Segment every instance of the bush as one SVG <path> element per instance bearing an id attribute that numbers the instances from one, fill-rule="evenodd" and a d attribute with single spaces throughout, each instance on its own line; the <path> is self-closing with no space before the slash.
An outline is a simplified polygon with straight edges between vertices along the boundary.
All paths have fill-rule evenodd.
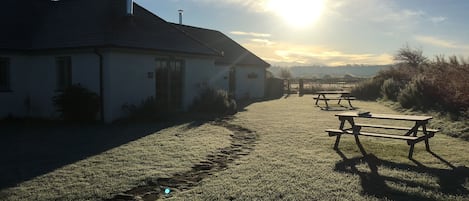
<path id="1" fill-rule="evenodd" d="M 425 77 L 420 75 L 413 78 L 410 83 L 406 85 L 398 96 L 397 99 L 403 108 L 411 108 L 425 110 L 430 108 L 435 105 L 434 97 L 432 96 L 430 87 L 425 81 Z"/>
<path id="2" fill-rule="evenodd" d="M 96 120 L 96 116 L 99 111 L 100 105 L 100 98 L 96 93 L 92 92 L 78 84 L 79 85 L 73 85 L 67 88 L 58 95 L 53 97 L 53 102 L 58 112 L 60 112 L 63 119 L 67 121 L 85 122 L 92 121 Z"/>
<path id="3" fill-rule="evenodd" d="M 469 82 L 466 80 L 469 76 L 469 68 L 466 66 L 451 65 L 447 63 L 436 63 L 430 68 L 425 72 L 426 77 L 429 77 L 428 82 L 431 87 L 436 101 L 442 106 L 444 110 L 456 113 L 460 113 L 469 109 Z"/>
<path id="4" fill-rule="evenodd" d="M 409 82 L 412 78 L 414 76 L 418 73 L 417 69 L 415 69 L 405 65 L 401 65 L 397 67 L 392 67 L 386 70 L 379 71 L 377 75 L 376 74 L 376 79 L 380 79 L 382 80 L 393 79 L 396 81 L 402 82 L 404 83 Z"/>
<path id="5" fill-rule="evenodd" d="M 210 88 L 204 88 L 201 92 L 198 98 L 196 98 L 190 108 L 190 111 L 199 113 L 216 114 L 235 114 L 237 111 L 237 106 L 235 100 L 230 98 L 229 97 L 227 92 L 223 90 L 217 90 Z"/>
<path id="6" fill-rule="evenodd" d="M 401 89 L 405 86 L 404 85 L 402 82 L 398 81 L 396 81 L 392 78 L 391 78 L 384 81 L 381 87 L 381 94 L 383 98 L 388 100 L 397 101 L 397 98 Z"/>
<path id="7" fill-rule="evenodd" d="M 383 81 L 381 78 L 374 77 L 374 78 L 367 80 L 364 81 L 360 83 L 352 89 L 351 94 L 357 98 L 357 99 L 366 100 L 375 100 L 381 97 L 381 88 Z"/>
<path id="8" fill-rule="evenodd" d="M 127 117 L 125 117 L 129 120 L 139 121 L 144 120 L 144 121 L 153 120 L 157 120 L 168 116 L 170 112 L 168 108 L 168 107 L 163 106 L 165 105 L 159 102 L 152 96 L 141 101 L 139 105 L 129 104 L 125 104 L 122 106 L 122 110 L 127 113 Z"/>

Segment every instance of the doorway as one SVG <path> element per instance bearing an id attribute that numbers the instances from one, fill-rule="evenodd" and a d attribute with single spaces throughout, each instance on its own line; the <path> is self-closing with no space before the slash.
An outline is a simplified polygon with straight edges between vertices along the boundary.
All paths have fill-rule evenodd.
<path id="1" fill-rule="evenodd" d="M 182 109 L 183 87 L 183 60 L 159 60 L 156 62 L 155 81 L 155 91 L 156 99 L 157 103 L 166 108 L 170 110 L 177 110 Z"/>

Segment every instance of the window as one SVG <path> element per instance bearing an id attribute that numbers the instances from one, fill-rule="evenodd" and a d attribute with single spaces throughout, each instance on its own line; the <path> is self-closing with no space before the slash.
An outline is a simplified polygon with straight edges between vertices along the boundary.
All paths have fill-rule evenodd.
<path id="1" fill-rule="evenodd" d="M 71 71 L 71 57 L 67 56 L 65 57 L 58 57 L 56 58 L 57 74 L 57 90 L 63 90 L 71 85 L 71 80 L 72 76 Z"/>
<path id="2" fill-rule="evenodd" d="M 9 58 L 4 58 L 0 57 L 0 91 L 9 91 L 10 89 L 10 62 Z"/>

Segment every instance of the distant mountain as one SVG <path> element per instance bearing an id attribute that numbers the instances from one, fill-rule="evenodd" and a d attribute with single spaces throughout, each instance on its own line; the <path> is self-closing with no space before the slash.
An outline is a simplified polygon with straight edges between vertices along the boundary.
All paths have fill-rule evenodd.
<path id="1" fill-rule="evenodd" d="M 391 67 L 391 65 L 378 65 L 374 66 L 340 66 L 336 67 L 314 66 L 288 67 L 293 77 L 298 78 L 321 78 L 325 76 L 338 77 L 342 77 L 345 75 L 351 75 L 355 77 L 361 77 L 365 78 L 374 76 L 380 71 Z M 275 77 L 279 77 L 280 71 L 283 68 L 281 67 L 274 66 L 267 69 L 268 71 L 272 72 Z"/>

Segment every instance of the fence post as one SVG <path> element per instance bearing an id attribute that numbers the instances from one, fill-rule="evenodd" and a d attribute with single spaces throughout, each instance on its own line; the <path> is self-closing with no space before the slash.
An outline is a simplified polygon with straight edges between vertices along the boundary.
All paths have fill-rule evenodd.
<path id="1" fill-rule="evenodd" d="M 304 84 L 303 79 L 299 79 L 299 96 L 302 96 L 304 94 L 303 89 L 304 91 L 303 84 Z"/>

